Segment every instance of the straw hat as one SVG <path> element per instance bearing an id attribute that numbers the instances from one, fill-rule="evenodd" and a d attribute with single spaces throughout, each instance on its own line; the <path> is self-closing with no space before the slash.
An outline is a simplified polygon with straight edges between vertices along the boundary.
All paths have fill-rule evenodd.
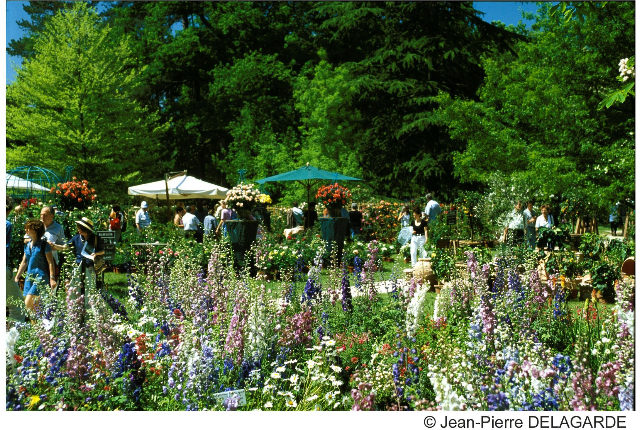
<path id="1" fill-rule="evenodd" d="M 149 207 L 148 206 L 148 205 L 146 201 L 142 201 L 141 205 L 140 207 L 144 209 Z"/>
<path id="2" fill-rule="evenodd" d="M 94 228 L 93 224 L 91 220 L 83 216 L 80 220 L 76 220 L 75 223 L 85 229 L 93 233 L 94 232 Z"/>

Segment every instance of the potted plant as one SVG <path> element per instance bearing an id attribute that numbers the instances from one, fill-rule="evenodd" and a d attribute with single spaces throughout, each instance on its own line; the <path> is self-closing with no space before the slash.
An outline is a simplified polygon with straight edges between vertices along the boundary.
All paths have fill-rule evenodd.
<path id="1" fill-rule="evenodd" d="M 615 281 L 620 278 L 619 272 L 615 266 L 605 261 L 601 261 L 594 264 L 590 270 L 593 290 L 592 296 L 600 301 L 602 301 L 610 303 L 614 301 L 615 295 L 614 287 Z"/>
<path id="2" fill-rule="evenodd" d="M 330 214 L 330 218 L 323 217 L 319 219 L 321 226 L 321 232 L 323 240 L 327 243 L 328 252 L 330 253 L 333 246 L 337 246 L 337 251 L 338 261 L 341 261 L 345 238 L 348 233 L 348 227 L 349 219 L 341 216 L 341 210 L 351 196 L 350 190 L 335 183 L 330 185 L 320 187 L 316 195 L 317 199 L 328 208 Z"/>
<path id="3" fill-rule="evenodd" d="M 455 262 L 453 258 L 449 252 L 440 249 L 436 249 L 431 255 L 431 266 L 434 273 L 438 281 L 438 285 L 442 285 L 442 282 L 450 280 L 452 274 L 455 269 Z"/>
<path id="4" fill-rule="evenodd" d="M 230 220 L 225 223 L 234 253 L 234 259 L 238 267 L 244 261 L 244 254 L 250 247 L 255 240 L 257 234 L 258 222 L 252 217 L 251 212 L 260 202 L 261 193 L 256 189 L 254 184 L 250 184 L 240 183 L 228 191 L 225 201 L 228 207 L 234 209 L 238 215 L 239 220 Z"/>
<path id="5" fill-rule="evenodd" d="M 405 262 L 405 263 L 409 263 L 411 260 L 410 248 L 410 244 L 408 243 L 407 243 L 400 248 L 400 253 L 402 256 Z"/>
<path id="6" fill-rule="evenodd" d="M 341 209 L 346 205 L 347 201 L 351 198 L 351 194 L 348 188 L 341 186 L 337 183 L 332 184 L 320 187 L 317 192 L 316 198 L 329 209 L 330 215 L 332 217 L 341 217 Z"/>

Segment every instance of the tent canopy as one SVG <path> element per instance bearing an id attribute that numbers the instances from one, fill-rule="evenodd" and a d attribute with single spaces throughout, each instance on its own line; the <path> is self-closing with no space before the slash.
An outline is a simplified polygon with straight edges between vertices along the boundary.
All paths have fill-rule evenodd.
<path id="1" fill-rule="evenodd" d="M 168 197 L 170 200 L 191 199 L 224 199 L 229 189 L 213 184 L 209 183 L 194 177 L 183 174 L 179 176 L 173 177 L 167 180 L 161 180 L 149 183 L 128 187 L 128 195 L 141 196 L 154 199 L 167 199 L 167 186 L 168 188 Z"/>
<path id="2" fill-rule="evenodd" d="M 25 179 L 16 176 L 11 174 L 7 174 L 6 179 L 6 185 L 7 189 L 18 189 L 34 191 L 42 191 L 49 192 L 49 189 L 41 185 Z"/>
<path id="3" fill-rule="evenodd" d="M 306 166 L 303 166 L 298 169 L 269 177 L 258 180 L 255 182 L 262 184 L 269 182 L 296 181 L 301 182 L 307 189 L 307 199 L 310 203 L 310 190 L 313 185 L 320 181 L 330 181 L 334 182 L 343 181 L 359 181 L 362 179 L 346 176 L 336 172 L 332 172 L 320 169 L 310 165 L 307 162 Z"/>

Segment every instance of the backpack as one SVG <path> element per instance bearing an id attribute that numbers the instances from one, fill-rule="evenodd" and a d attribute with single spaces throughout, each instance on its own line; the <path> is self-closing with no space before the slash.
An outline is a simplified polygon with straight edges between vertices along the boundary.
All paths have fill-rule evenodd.
<path id="1" fill-rule="evenodd" d="M 121 228 L 121 222 L 118 216 L 117 216 L 114 218 L 110 219 L 110 229 L 113 231 L 122 229 Z"/>

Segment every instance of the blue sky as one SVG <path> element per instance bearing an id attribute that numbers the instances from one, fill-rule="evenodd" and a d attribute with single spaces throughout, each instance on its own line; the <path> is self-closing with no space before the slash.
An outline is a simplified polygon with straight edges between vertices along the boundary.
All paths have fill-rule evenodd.
<path id="1" fill-rule="evenodd" d="M 485 12 L 483 19 L 488 22 L 497 21 L 501 21 L 506 24 L 517 24 L 522 18 L 522 11 L 535 12 L 537 8 L 535 2 L 474 2 L 474 7 L 480 11 Z M 22 6 L 27 2 L 19 1 L 6 1 L 6 46 L 13 39 L 21 37 L 21 31 L 17 24 L 18 20 L 25 19 L 29 16 L 24 12 Z M 5 51 L 6 65 L 6 82 L 11 83 L 15 78 L 15 74 L 14 67 L 19 67 L 21 60 L 19 57 L 11 57 Z"/>

